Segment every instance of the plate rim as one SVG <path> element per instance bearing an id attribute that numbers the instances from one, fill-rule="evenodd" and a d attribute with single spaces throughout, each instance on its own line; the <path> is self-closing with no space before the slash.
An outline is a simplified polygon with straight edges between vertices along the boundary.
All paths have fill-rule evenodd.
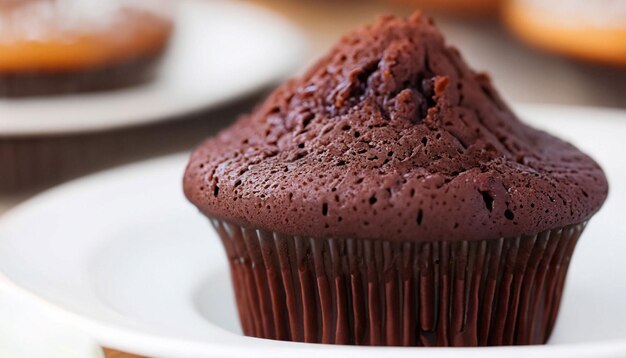
<path id="1" fill-rule="evenodd" d="M 30 302 L 34 298 L 28 297 L 29 293 L 25 294 L 21 292 L 19 288 L 14 290 L 12 287 L 13 283 L 9 281 L 3 274 L 0 274 L 0 296 L 11 301 L 16 302 L 17 306 L 17 312 L 26 310 L 30 310 L 29 314 L 38 314 L 39 318 L 42 319 L 44 325 L 49 329 L 60 327 L 64 329 L 68 329 L 73 333 L 74 337 L 72 345 L 76 347 L 83 346 L 80 349 L 83 354 L 88 350 L 92 353 L 88 357 L 104 357 L 102 347 L 99 346 L 93 336 L 80 331 L 76 327 L 69 324 L 64 319 L 64 314 L 56 310 L 50 310 L 38 305 L 33 313 L 33 306 Z M 15 345 L 14 342 L 9 345 Z M 0 347 L 4 346 L 0 343 Z"/>
<path id="2" fill-rule="evenodd" d="M 332 353 L 353 353 L 363 357 L 409 357 L 416 352 L 427 352 L 441 358 L 452 350 L 468 358 L 485 356 L 485 349 L 495 356 L 508 357 L 524 357 L 530 354 L 539 354 L 539 357 L 563 358 L 592 357 L 620 357 L 626 355 L 626 339 L 552 345 L 506 346 L 471 347 L 375 347 L 340 345 L 331 345 L 276 341 L 243 336 L 218 328 L 227 336 L 233 336 L 244 342 L 248 341 L 262 344 L 246 347 L 233 348 L 218 342 L 200 342 L 135 331 L 127 327 L 119 326 L 92 318 L 83 316 L 64 307 L 50 302 L 18 285 L 0 271 L 0 287 L 31 302 L 65 320 L 66 323 L 89 334 L 101 345 L 131 353 L 153 356 L 198 357 L 240 357 L 246 354 L 258 353 L 260 349 L 266 349 L 273 357 L 282 358 L 293 357 L 294 353 L 302 354 L 306 357 L 314 356 L 322 350 Z M 186 351 L 181 354 L 181 348 Z"/>

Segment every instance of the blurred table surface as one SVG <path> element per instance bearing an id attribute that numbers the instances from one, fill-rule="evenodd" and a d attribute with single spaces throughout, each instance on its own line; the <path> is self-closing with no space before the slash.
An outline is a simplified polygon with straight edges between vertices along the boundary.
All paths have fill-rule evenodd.
<path id="1" fill-rule="evenodd" d="M 447 36 L 450 43 L 458 47 L 475 69 L 488 71 L 504 97 L 510 101 L 588 106 L 606 106 L 626 109 L 626 70 L 585 64 L 533 50 L 520 43 L 494 18 L 464 18 L 436 15 L 437 22 Z M 302 27 L 310 42 L 310 60 L 302 64 L 303 69 L 333 44 L 341 34 L 359 25 L 372 22 L 377 15 L 388 13 L 406 15 L 414 11 L 410 7 L 380 0 L 346 0 L 342 1 L 320 0 L 301 0 L 297 1 L 277 0 L 248 0 L 283 14 Z M 21 195 L 0 198 L 0 214 L 21 201 L 36 193 L 26 193 Z M 130 358 L 135 356 L 107 349 L 106 358 Z M 233 117 L 232 112 L 226 112 L 227 118 L 219 118 L 218 123 L 228 123 Z M 240 110 L 250 110 L 248 106 L 242 106 Z M 190 149 L 196 143 L 189 143 Z"/>

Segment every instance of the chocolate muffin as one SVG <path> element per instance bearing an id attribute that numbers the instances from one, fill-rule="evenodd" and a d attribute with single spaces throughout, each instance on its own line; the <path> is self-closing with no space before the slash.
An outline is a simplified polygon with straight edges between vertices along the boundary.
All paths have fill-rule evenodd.
<path id="1" fill-rule="evenodd" d="M 608 184 L 600 166 L 569 143 L 523 124 L 501 100 L 487 76 L 471 70 L 454 47 L 449 47 L 431 20 L 417 13 L 409 19 L 385 17 L 346 36 L 303 76 L 285 83 L 252 113 L 200 146 L 191 157 L 184 178 L 184 193 L 212 222 L 222 240 L 228 257 L 243 331 L 246 335 L 282 340 L 343 344 L 405 346 L 470 346 L 533 344 L 546 343 L 556 319 L 568 265 L 576 243 L 587 222 L 607 197 Z"/>

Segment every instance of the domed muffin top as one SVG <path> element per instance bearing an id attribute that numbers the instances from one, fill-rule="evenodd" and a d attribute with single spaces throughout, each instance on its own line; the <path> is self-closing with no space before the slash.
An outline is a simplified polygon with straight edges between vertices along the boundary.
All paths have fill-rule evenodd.
<path id="1" fill-rule="evenodd" d="M 604 174 L 595 162 L 570 144 L 523 124 L 500 99 L 486 75 L 473 72 L 462 59 L 456 49 L 448 46 L 430 19 L 415 13 L 411 18 L 382 17 L 372 26 L 361 28 L 346 36 L 305 74 L 282 85 L 257 109 L 202 145 L 193 153 L 184 178 L 185 195 L 207 216 L 223 219 L 245 226 L 301 236 L 399 240 L 475 240 L 536 234 L 545 230 L 583 222 L 596 212 L 606 198 L 608 187 Z"/>

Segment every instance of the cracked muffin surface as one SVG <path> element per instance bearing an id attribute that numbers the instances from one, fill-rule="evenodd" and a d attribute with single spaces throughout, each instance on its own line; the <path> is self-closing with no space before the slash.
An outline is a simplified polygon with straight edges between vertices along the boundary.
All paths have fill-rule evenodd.
<path id="1" fill-rule="evenodd" d="M 192 155 L 184 177 L 184 193 L 204 214 L 241 225 L 293 235 L 409 241 L 458 240 L 477 240 L 528 235 L 583 222 L 597 211 L 606 198 L 608 187 L 604 173 L 593 160 L 568 143 L 522 123 L 500 99 L 487 76 L 470 70 L 456 49 L 448 46 L 439 32 L 427 17 L 416 14 L 409 18 L 383 17 L 373 25 L 359 29 L 346 36 L 305 74 L 284 84 L 253 112 L 201 145 Z"/>

